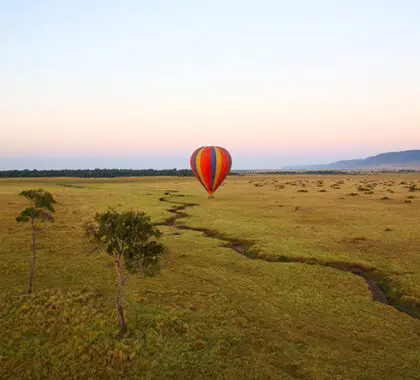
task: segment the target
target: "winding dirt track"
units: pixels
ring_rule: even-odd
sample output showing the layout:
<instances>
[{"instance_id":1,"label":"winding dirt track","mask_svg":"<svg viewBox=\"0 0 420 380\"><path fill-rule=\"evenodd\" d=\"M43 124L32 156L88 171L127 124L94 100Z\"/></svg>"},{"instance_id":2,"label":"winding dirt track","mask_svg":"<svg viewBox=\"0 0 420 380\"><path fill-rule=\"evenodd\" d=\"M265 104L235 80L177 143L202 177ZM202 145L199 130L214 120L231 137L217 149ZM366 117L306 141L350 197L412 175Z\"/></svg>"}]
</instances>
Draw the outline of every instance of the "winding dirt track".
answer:
<instances>
[{"instance_id":1,"label":"winding dirt track","mask_svg":"<svg viewBox=\"0 0 420 380\"><path fill-rule=\"evenodd\" d=\"M173 190L165 192L165 196L161 197L160 201L169 203L172 205L177 204L166 210L174 215L159 223L154 224L170 226L179 230L190 230L202 232L204 236L211 238L216 238L224 242L221 246L231 249L245 257L273 262L284 263L298 263L306 265L312 265L328 267L353 274L363 278L367 285L373 300L393 307L398 311L406 314L413 318L420 319L420 303L408 303L402 294L397 294L392 289L386 274L374 267L368 267L357 263L353 263L342 261L321 261L317 259L304 257L291 257L283 255L277 256L268 256L252 251L252 246L256 243L249 240L245 240L229 237L218 231L210 229L193 227L183 224L175 223L181 219L190 216L184 211L189 207L200 206L196 203L192 203L176 201L170 198L179 198L185 196Z\"/></svg>"}]
</instances>

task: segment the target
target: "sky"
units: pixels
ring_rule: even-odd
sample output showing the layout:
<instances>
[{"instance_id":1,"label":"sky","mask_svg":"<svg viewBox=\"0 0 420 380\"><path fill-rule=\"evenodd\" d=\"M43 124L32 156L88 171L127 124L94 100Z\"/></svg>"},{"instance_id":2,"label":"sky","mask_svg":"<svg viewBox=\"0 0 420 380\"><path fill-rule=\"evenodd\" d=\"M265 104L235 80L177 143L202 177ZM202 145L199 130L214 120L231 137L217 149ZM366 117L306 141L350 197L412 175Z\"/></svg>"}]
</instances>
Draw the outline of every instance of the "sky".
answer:
<instances>
[{"instance_id":1,"label":"sky","mask_svg":"<svg viewBox=\"0 0 420 380\"><path fill-rule=\"evenodd\" d=\"M274 169L289 165L329 163L336 160L365 157L388 151L420 149L420 2L416 0L253 0L221 0L205 1L183 0L118 0L0 0L0 169L45 169L111 167L138 168L188 168L190 154L201 145L218 145L230 150L233 162L232 169Z\"/></svg>"}]
</instances>

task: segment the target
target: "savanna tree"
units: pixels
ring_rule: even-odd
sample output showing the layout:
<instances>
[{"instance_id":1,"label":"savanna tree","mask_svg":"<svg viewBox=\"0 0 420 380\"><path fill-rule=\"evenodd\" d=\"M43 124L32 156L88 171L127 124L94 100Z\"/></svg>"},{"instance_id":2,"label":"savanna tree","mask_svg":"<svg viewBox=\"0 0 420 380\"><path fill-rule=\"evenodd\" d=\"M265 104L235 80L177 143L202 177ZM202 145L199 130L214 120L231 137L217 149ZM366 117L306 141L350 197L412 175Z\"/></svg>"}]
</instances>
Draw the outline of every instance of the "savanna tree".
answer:
<instances>
[{"instance_id":1,"label":"savanna tree","mask_svg":"<svg viewBox=\"0 0 420 380\"><path fill-rule=\"evenodd\" d=\"M34 273L35 272L36 256L36 236L38 231L40 231L39 222L53 222L54 220L53 214L55 210L53 206L56 202L53 197L52 194L42 189L38 189L36 190L27 190L23 191L18 195L25 197L30 202L30 206L24 209L16 218L16 222L29 222L31 226L32 240L32 258L30 268L30 272L27 292L28 294L32 293Z\"/></svg>"},{"instance_id":2,"label":"savanna tree","mask_svg":"<svg viewBox=\"0 0 420 380\"><path fill-rule=\"evenodd\" d=\"M117 295L116 302L119 324L119 330L116 337L121 339L127 330L122 304L123 288L129 276L138 271L143 271L143 273L148 273L155 268L158 263L160 255L164 250L164 245L157 241L161 234L159 230L155 228L151 221L150 217L141 211L133 211L119 212L113 209L107 211L102 213L96 213L94 217L84 225L85 231L90 238L94 241L105 246L107 252L112 258L114 262L117 276ZM124 263L125 272L122 267Z\"/></svg>"}]
</instances>

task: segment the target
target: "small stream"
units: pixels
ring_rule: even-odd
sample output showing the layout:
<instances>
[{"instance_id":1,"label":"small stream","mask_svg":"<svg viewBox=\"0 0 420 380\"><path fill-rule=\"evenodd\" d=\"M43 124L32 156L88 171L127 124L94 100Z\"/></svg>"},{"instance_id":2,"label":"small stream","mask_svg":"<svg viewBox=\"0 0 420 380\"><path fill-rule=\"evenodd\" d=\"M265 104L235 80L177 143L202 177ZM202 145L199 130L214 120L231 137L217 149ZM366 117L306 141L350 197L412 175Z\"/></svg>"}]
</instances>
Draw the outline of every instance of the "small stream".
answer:
<instances>
[{"instance_id":1,"label":"small stream","mask_svg":"<svg viewBox=\"0 0 420 380\"><path fill-rule=\"evenodd\" d=\"M250 259L255 259L264 260L269 262L288 263L295 263L328 267L356 275L363 278L367 285L373 300L393 307L400 312L404 313L416 319L420 319L420 304L406 304L401 296L390 297L387 293L390 293L391 287L388 283L386 275L377 269L372 267L366 267L360 264L350 263L343 261L322 261L312 258L281 256L266 257L260 256L251 250L254 242L229 237L215 230L193 227L176 223L180 219L188 217L188 214L184 211L189 207L200 206L195 203L180 202L172 200L167 197L161 197L160 201L169 203L173 206L168 211L173 214L164 221L154 225L163 225L170 226L179 230L190 230L200 232L206 237L219 239L225 243L221 246L231 249L241 255ZM171 197L181 197L184 195L176 194L173 191L164 193Z\"/></svg>"}]
</instances>

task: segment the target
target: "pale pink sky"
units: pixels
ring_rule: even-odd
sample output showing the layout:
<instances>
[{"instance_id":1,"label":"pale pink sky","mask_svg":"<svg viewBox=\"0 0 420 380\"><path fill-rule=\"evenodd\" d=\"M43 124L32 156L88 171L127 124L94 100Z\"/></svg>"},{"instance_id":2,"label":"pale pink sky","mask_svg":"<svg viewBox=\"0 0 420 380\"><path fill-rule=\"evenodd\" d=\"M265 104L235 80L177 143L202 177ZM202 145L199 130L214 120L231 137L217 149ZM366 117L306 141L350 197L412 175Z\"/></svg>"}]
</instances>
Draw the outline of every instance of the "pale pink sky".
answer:
<instances>
[{"instance_id":1,"label":"pale pink sky","mask_svg":"<svg viewBox=\"0 0 420 380\"><path fill-rule=\"evenodd\" d=\"M0 33L0 68L4 74L0 78L0 157L113 157L144 156L187 157L197 147L203 145L221 145L229 149L234 157L266 157L266 168L305 162L321 163L348 158L357 158L382 152L420 148L420 54L418 42L420 27L415 16L420 9L417 2L356 1L332 7L328 1L306 2L306 7L265 0L258 7L234 1L203 5L183 0L176 6L169 1L164 8L126 0L116 3L107 0L100 9L81 1L57 3L47 0L36 7L28 0L19 6L2 2L0 10L6 26Z\"/></svg>"}]
</instances>

